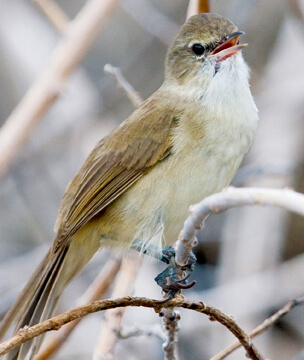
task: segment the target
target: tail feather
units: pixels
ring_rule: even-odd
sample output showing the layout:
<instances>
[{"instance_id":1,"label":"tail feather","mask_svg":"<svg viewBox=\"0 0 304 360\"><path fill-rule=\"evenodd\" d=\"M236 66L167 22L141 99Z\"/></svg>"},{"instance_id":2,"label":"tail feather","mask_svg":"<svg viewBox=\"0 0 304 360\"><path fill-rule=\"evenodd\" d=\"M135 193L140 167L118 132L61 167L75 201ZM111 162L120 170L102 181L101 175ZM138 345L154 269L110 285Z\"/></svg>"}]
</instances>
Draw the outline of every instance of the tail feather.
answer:
<instances>
[{"instance_id":1,"label":"tail feather","mask_svg":"<svg viewBox=\"0 0 304 360\"><path fill-rule=\"evenodd\" d=\"M24 288L12 306L6 314L2 320L0 324L0 341L4 337L7 332L16 318L18 314L22 314L24 310L28 305L31 299L33 291L36 288L40 281L42 276L45 272L46 268L48 264L48 260L50 256L50 250L41 262Z\"/></svg>"},{"instance_id":2,"label":"tail feather","mask_svg":"<svg viewBox=\"0 0 304 360\"><path fill-rule=\"evenodd\" d=\"M3 330L8 329L17 314L22 314L22 315L17 324L16 331L25 326L26 325L31 326L47 319L52 315L59 298L63 289L57 286L58 276L63 267L64 262L68 249L68 245L67 247L54 255L50 258L51 253L49 252L40 265L38 269L34 274L32 278L11 309L7 319L4 319ZM5 360L29 360L33 358L40 346L44 336L40 336L30 341L26 342L19 347L12 350L6 355Z\"/></svg>"},{"instance_id":3,"label":"tail feather","mask_svg":"<svg viewBox=\"0 0 304 360\"><path fill-rule=\"evenodd\" d=\"M84 237L81 233L79 237L75 236L65 243L61 244L60 248L55 251L51 249L43 260L14 304L5 317L0 325L0 335L4 335L10 327L12 323L16 318L17 327L15 332L26 325L31 326L47 319L52 316L59 298L66 286L71 280L86 264L100 247L100 242L94 237ZM40 336L23 344L18 348L11 350L5 357L6 360L31 360L38 351L44 336Z\"/></svg>"}]
</instances>

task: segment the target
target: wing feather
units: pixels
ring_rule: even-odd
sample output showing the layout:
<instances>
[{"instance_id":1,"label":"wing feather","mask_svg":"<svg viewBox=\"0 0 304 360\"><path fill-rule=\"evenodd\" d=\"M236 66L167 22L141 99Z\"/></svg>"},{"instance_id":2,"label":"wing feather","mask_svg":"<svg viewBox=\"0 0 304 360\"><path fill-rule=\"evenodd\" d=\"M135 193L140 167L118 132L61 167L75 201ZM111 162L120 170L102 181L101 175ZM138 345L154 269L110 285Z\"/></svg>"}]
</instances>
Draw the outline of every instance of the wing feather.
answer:
<instances>
[{"instance_id":1,"label":"wing feather","mask_svg":"<svg viewBox=\"0 0 304 360\"><path fill-rule=\"evenodd\" d=\"M170 154L172 147L172 132L177 124L178 115L175 109L167 104L165 110L158 107L158 98L156 93L151 97L115 130L99 142L87 159L78 173L72 180L68 186L62 201L55 227L58 233L54 247L56 249L85 224L111 203L156 164Z\"/></svg>"}]
</instances>

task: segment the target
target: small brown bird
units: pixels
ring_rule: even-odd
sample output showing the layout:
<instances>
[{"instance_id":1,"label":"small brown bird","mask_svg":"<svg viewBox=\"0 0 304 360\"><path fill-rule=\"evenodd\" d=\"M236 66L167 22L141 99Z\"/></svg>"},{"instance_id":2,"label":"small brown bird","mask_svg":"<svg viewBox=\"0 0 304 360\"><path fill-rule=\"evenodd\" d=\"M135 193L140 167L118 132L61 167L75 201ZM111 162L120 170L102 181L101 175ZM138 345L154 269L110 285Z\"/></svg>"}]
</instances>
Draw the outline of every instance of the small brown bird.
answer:
<instances>
[{"instance_id":1,"label":"small brown bird","mask_svg":"<svg viewBox=\"0 0 304 360\"><path fill-rule=\"evenodd\" d=\"M191 204L221 190L229 184L251 144L257 127L257 111L248 84L248 68L244 61L240 50L245 46L238 43L241 33L229 20L214 14L200 14L189 18L168 50L166 61L165 79L161 87L136 110L119 126L97 144L79 171L69 184L62 201L55 227L57 234L52 247L3 321L0 330L0 334L4 333L16 317L19 328L25 325L32 325L50 317L64 289L70 281L83 267L100 247L134 247L146 253L151 248L160 248L165 244L171 245L176 241ZM11 350L6 359L31 359L40 347L41 337Z\"/></svg>"}]
</instances>

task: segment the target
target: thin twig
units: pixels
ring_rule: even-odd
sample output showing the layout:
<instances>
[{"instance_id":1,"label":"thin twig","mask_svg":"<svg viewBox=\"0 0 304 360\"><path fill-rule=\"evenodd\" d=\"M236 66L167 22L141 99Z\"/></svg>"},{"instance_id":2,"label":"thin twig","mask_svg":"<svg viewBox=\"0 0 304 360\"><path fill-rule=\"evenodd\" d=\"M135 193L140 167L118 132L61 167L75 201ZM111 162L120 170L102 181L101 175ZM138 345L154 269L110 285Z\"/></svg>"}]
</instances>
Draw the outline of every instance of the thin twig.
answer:
<instances>
[{"instance_id":1,"label":"thin twig","mask_svg":"<svg viewBox=\"0 0 304 360\"><path fill-rule=\"evenodd\" d=\"M80 299L78 300L78 306L87 304L92 301L99 299L104 295L114 280L116 275L119 272L121 260L115 257L111 257L107 262L102 269L99 274ZM49 340L38 354L36 355L35 360L45 360L52 356L56 352L58 351L65 342L75 328L80 322L83 318L80 318L72 322L71 322L64 327Z\"/></svg>"},{"instance_id":2,"label":"thin twig","mask_svg":"<svg viewBox=\"0 0 304 360\"><path fill-rule=\"evenodd\" d=\"M96 301L69 311L45 321L31 327L24 326L17 334L0 345L0 356L4 355L10 350L35 337L51 330L58 330L64 325L72 321L96 312L111 309L128 306L154 308L155 312L160 312L164 308L180 307L198 312L207 315L211 321L217 321L223 325L235 336L236 336L246 351L247 356L251 359L256 360L261 360L263 359L254 346L248 335L240 328L232 318L226 315L219 310L215 308L198 301L187 299L179 295L167 301L150 299L141 297L126 297L115 299L111 299Z\"/></svg>"},{"instance_id":3,"label":"thin twig","mask_svg":"<svg viewBox=\"0 0 304 360\"><path fill-rule=\"evenodd\" d=\"M92 359L95 360L110 360L115 358L114 353L116 344L119 338L121 322L126 308L118 308L106 313L105 318L102 324L101 329ZM123 259L120 271L117 277L115 286L112 295L113 298L129 295L133 290L135 280L142 262L142 258L136 258L127 258Z\"/></svg>"},{"instance_id":4,"label":"thin twig","mask_svg":"<svg viewBox=\"0 0 304 360\"><path fill-rule=\"evenodd\" d=\"M28 136L33 127L36 125L58 96L65 84L67 79L87 52L104 21L117 4L119 0L89 0L73 21L70 22L64 36L55 49L51 60L45 70L37 79L20 102L1 128L0 135L0 177L4 175L16 152Z\"/></svg>"},{"instance_id":5,"label":"thin twig","mask_svg":"<svg viewBox=\"0 0 304 360\"><path fill-rule=\"evenodd\" d=\"M201 13L206 13L210 12L209 0L190 0L189 3L187 13L187 19L192 16Z\"/></svg>"},{"instance_id":6,"label":"thin twig","mask_svg":"<svg viewBox=\"0 0 304 360\"><path fill-rule=\"evenodd\" d=\"M172 308L162 309L160 316L162 316L162 322L163 326L167 339L163 345L164 353L164 360L178 360L179 356L177 347L179 326L180 314Z\"/></svg>"},{"instance_id":7,"label":"thin twig","mask_svg":"<svg viewBox=\"0 0 304 360\"><path fill-rule=\"evenodd\" d=\"M61 33L63 33L70 21L68 17L64 12L59 6L57 3L52 0L33 0L39 7L42 12L54 27Z\"/></svg>"},{"instance_id":8,"label":"thin twig","mask_svg":"<svg viewBox=\"0 0 304 360\"><path fill-rule=\"evenodd\" d=\"M104 71L114 76L117 83L126 93L129 99L134 106L136 108L140 106L142 104L143 100L139 94L134 88L126 79L123 75L121 71L118 67L115 67L110 64L106 64L104 67Z\"/></svg>"},{"instance_id":9,"label":"thin twig","mask_svg":"<svg viewBox=\"0 0 304 360\"><path fill-rule=\"evenodd\" d=\"M288 313L295 307L299 305L303 305L304 301L304 297L301 297L290 301L283 307L274 314L268 318L263 321L263 323L258 326L249 334L250 338L254 338L264 332L270 327L272 326L279 320ZM209 360L221 360L225 358L230 354L242 345L237 341L236 342L227 347L215 355Z\"/></svg>"},{"instance_id":10,"label":"thin twig","mask_svg":"<svg viewBox=\"0 0 304 360\"><path fill-rule=\"evenodd\" d=\"M195 237L197 230L201 228L204 220L212 213L219 213L230 208L247 205L260 205L277 206L304 216L304 195L289 189L279 189L247 188L238 189L238 188L229 187L221 192L210 196L206 198L199 203L190 207L190 214L185 222L182 230L179 235L179 238L176 244L176 254L175 259L177 264L184 265L188 263L189 255L195 242Z\"/></svg>"},{"instance_id":11,"label":"thin twig","mask_svg":"<svg viewBox=\"0 0 304 360\"><path fill-rule=\"evenodd\" d=\"M136 337L143 336L151 337L153 336L159 339L164 342L168 339L167 338L159 324L155 326L151 326L147 328L139 327L121 328L120 331L119 335L120 339L128 339L132 337Z\"/></svg>"}]
</instances>

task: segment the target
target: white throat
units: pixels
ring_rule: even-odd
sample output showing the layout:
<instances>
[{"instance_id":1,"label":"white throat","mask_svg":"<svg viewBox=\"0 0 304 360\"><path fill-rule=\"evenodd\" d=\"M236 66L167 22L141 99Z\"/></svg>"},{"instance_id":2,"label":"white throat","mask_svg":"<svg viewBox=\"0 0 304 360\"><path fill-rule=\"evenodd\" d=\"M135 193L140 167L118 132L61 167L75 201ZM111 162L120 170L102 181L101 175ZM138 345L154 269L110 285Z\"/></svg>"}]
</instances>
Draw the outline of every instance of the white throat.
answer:
<instances>
[{"instance_id":1,"label":"white throat","mask_svg":"<svg viewBox=\"0 0 304 360\"><path fill-rule=\"evenodd\" d=\"M234 118L243 117L243 121L251 119L255 122L257 121L257 115L258 111L252 97L249 84L249 69L242 56L241 53L239 53L221 62L219 69L215 75L212 78L207 89L203 90L201 98L203 105L207 111L215 115L213 116L220 116L230 120L232 116ZM209 73L214 72L214 62L206 60L203 72Z\"/></svg>"}]
</instances>

